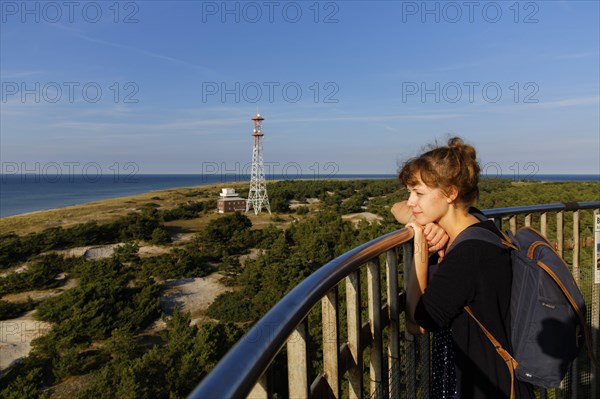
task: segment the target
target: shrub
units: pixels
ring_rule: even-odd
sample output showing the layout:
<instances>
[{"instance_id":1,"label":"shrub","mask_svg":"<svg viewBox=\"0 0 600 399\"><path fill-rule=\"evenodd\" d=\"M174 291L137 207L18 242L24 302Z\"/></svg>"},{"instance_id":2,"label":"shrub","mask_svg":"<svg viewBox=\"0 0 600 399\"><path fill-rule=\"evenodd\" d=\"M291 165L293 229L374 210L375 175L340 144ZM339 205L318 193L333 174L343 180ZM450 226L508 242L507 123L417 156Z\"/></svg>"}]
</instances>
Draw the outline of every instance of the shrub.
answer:
<instances>
[{"instance_id":1,"label":"shrub","mask_svg":"<svg viewBox=\"0 0 600 399\"><path fill-rule=\"evenodd\" d=\"M296 213L299 215L305 215L309 213L309 208L306 206L300 206L296 208Z\"/></svg>"},{"instance_id":2,"label":"shrub","mask_svg":"<svg viewBox=\"0 0 600 399\"><path fill-rule=\"evenodd\" d=\"M166 244L171 242L172 241L169 235L163 226L155 228L152 232L151 239L152 244Z\"/></svg>"},{"instance_id":3,"label":"shrub","mask_svg":"<svg viewBox=\"0 0 600 399\"><path fill-rule=\"evenodd\" d=\"M29 297L27 302L23 303L12 303L4 300L0 300L0 320L7 320L15 318L28 311L34 309L34 304L30 297Z\"/></svg>"}]
</instances>

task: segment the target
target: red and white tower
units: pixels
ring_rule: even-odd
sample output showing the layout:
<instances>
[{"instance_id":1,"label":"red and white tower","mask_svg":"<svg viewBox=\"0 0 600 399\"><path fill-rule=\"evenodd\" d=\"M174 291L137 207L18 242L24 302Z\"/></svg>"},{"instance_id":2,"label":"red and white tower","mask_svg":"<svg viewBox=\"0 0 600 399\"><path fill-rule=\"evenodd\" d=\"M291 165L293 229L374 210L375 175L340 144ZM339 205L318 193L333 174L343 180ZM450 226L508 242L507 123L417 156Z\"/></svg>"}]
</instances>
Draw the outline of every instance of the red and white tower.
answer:
<instances>
[{"instance_id":1,"label":"red and white tower","mask_svg":"<svg viewBox=\"0 0 600 399\"><path fill-rule=\"evenodd\" d=\"M253 119L254 125L253 135L254 139L252 157L251 178L248 199L246 205L246 213L253 207L255 215L259 213L263 207L271 214L269 201L267 193L266 184L263 161L263 156L262 139L263 135L261 125L264 119L258 112Z\"/></svg>"}]
</instances>

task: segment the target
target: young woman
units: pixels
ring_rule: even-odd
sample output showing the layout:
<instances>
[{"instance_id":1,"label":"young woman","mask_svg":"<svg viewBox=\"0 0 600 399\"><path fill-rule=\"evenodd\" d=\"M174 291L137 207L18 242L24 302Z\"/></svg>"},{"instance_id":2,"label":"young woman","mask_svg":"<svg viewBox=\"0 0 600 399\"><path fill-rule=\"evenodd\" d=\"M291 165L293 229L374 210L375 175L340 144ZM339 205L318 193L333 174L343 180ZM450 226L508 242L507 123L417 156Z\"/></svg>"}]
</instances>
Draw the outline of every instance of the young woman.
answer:
<instances>
[{"instance_id":1,"label":"young woman","mask_svg":"<svg viewBox=\"0 0 600 399\"><path fill-rule=\"evenodd\" d=\"M432 332L431 344L432 362L430 381L430 397L433 399L441 399L454 398L456 395L456 381L452 338L450 329L447 327ZM442 228L436 223L431 222L422 227L424 237L427 242L430 252L435 253L429 257L428 266L428 279L430 280L438 269L440 261L444 254L446 245L448 241L448 236ZM407 204L406 200L393 205L391 211L395 218L404 225L414 222L414 218L411 209Z\"/></svg>"},{"instance_id":2,"label":"young woman","mask_svg":"<svg viewBox=\"0 0 600 399\"><path fill-rule=\"evenodd\" d=\"M468 305L476 316L496 338L502 346L510 351L510 303L512 270L509 252L490 243L473 239L461 241L440 259L436 272L429 279L427 240L423 227L434 223L448 234L448 249L462 232L474 225L490 230L500 235L492 221L481 222L467 211L478 198L479 167L477 162L475 149L458 138L451 138L447 145L434 148L417 157L406 162L399 173L399 178L409 191L409 198L406 204L411 210L412 220L408 225L415 230L415 265L408 281L407 298L407 327L413 334L444 330L449 331L455 370L455 386L452 398L509 398L511 391L511 376L506 365L475 321L465 312L464 307ZM533 389L529 384L514 380L515 398L534 398Z\"/></svg>"}]
</instances>

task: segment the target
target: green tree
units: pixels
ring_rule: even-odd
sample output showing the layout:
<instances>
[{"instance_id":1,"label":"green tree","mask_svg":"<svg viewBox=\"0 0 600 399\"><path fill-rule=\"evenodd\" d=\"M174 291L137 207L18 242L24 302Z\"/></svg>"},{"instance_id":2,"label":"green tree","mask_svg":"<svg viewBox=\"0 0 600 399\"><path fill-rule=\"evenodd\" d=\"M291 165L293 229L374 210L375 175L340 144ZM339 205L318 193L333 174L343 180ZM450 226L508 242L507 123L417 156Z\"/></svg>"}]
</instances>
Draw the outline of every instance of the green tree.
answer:
<instances>
[{"instance_id":1,"label":"green tree","mask_svg":"<svg viewBox=\"0 0 600 399\"><path fill-rule=\"evenodd\" d=\"M138 254L139 250L139 245L133 241L129 241L121 245L115 246L113 255L118 261L122 263L129 262L139 262L140 258Z\"/></svg>"},{"instance_id":2,"label":"green tree","mask_svg":"<svg viewBox=\"0 0 600 399\"><path fill-rule=\"evenodd\" d=\"M298 215L305 215L309 213L309 208L306 206L300 206L295 209L295 210Z\"/></svg>"},{"instance_id":3,"label":"green tree","mask_svg":"<svg viewBox=\"0 0 600 399\"><path fill-rule=\"evenodd\" d=\"M41 289L54 288L62 283L56 279L57 275L62 271L69 269L79 261L74 259L66 260L60 256L53 254L42 257L34 262L23 273L11 273L4 277L0 278L0 296L7 293L27 291L37 289Z\"/></svg>"},{"instance_id":4,"label":"green tree","mask_svg":"<svg viewBox=\"0 0 600 399\"><path fill-rule=\"evenodd\" d=\"M363 193L360 192L353 195L349 198L343 201L339 211L345 214L362 212L364 206L368 200L367 196Z\"/></svg>"},{"instance_id":5,"label":"green tree","mask_svg":"<svg viewBox=\"0 0 600 399\"><path fill-rule=\"evenodd\" d=\"M28 371L27 374L17 376L15 380L4 389L0 391L0 396L7 399L46 399L49 397L47 392L43 391L40 383L43 374L41 368L35 368Z\"/></svg>"},{"instance_id":6,"label":"green tree","mask_svg":"<svg viewBox=\"0 0 600 399\"><path fill-rule=\"evenodd\" d=\"M166 244L171 242L172 241L169 235L163 226L155 228L152 232L151 239L151 243L156 244Z\"/></svg>"},{"instance_id":7,"label":"green tree","mask_svg":"<svg viewBox=\"0 0 600 399\"><path fill-rule=\"evenodd\" d=\"M28 311L34 308L34 303L30 296L26 302L18 303L14 303L2 300L0 300L0 320L8 320L17 317L23 313Z\"/></svg>"},{"instance_id":8,"label":"green tree","mask_svg":"<svg viewBox=\"0 0 600 399\"><path fill-rule=\"evenodd\" d=\"M133 359L135 356L136 339L133 333L123 328L118 328L111 331L111 336L105 343L102 349L104 353L110 357L112 361L118 363Z\"/></svg>"},{"instance_id":9,"label":"green tree","mask_svg":"<svg viewBox=\"0 0 600 399\"><path fill-rule=\"evenodd\" d=\"M254 242L254 236L251 231L252 223L249 218L239 212L228 214L211 221L202 232L195 237L194 242L200 249L202 253L212 259L219 259L225 256L240 253L250 247Z\"/></svg>"},{"instance_id":10,"label":"green tree","mask_svg":"<svg viewBox=\"0 0 600 399\"><path fill-rule=\"evenodd\" d=\"M53 357L76 344L88 344L93 341L107 338L113 329L121 327L134 332L146 326L158 316L160 311L159 300L159 287L151 280L132 280L119 261L113 258L100 261L87 261L79 268L80 284L59 296L51 298L39 305L37 315L41 320L56 323L50 333L33 341L34 348L42 356Z\"/></svg>"}]
</instances>

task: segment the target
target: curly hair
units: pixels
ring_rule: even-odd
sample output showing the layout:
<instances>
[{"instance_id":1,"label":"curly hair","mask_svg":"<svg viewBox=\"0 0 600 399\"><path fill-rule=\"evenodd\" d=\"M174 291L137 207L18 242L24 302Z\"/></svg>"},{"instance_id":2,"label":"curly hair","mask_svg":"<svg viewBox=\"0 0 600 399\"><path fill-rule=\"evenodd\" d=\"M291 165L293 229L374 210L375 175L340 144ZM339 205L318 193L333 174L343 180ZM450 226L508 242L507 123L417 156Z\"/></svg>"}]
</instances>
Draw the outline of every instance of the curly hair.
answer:
<instances>
[{"instance_id":1,"label":"curly hair","mask_svg":"<svg viewBox=\"0 0 600 399\"><path fill-rule=\"evenodd\" d=\"M479 196L478 184L479 180L480 168L476 158L476 150L472 145L466 144L460 137L451 137L446 146L432 146L431 149L419 156L406 161L399 172L398 178L404 185L410 186L418 184L419 180L429 187L441 189L447 193L451 187L456 187L458 194L456 201L467 207L474 204Z\"/></svg>"}]
</instances>

